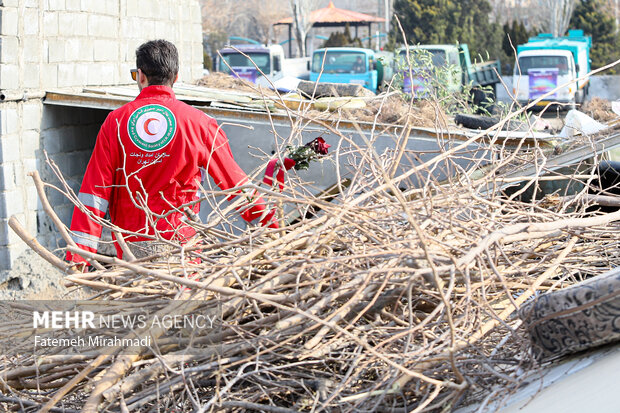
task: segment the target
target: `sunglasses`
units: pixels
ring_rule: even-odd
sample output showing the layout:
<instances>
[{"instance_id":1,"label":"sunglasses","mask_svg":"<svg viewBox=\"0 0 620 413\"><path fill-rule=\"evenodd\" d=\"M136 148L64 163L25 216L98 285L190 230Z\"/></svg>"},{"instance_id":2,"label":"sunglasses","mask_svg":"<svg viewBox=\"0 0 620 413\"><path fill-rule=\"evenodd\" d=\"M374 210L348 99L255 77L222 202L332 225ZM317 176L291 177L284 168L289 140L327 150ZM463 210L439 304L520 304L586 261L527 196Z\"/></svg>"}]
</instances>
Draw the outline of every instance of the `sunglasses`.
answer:
<instances>
[{"instance_id":1,"label":"sunglasses","mask_svg":"<svg viewBox=\"0 0 620 413\"><path fill-rule=\"evenodd\" d=\"M138 76L138 70L140 69L130 69L130 71L131 77L133 81L136 81ZM149 76L146 72L142 71L146 76Z\"/></svg>"}]
</instances>

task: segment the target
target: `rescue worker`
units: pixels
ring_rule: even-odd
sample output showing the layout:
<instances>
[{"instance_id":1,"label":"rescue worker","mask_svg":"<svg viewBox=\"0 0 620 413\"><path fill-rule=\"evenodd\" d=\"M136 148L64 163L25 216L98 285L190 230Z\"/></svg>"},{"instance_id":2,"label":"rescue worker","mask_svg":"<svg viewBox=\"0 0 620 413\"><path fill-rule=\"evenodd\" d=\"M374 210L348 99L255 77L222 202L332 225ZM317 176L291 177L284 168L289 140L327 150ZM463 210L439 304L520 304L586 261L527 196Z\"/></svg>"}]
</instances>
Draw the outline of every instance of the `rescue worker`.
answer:
<instances>
[{"instance_id":1,"label":"rescue worker","mask_svg":"<svg viewBox=\"0 0 620 413\"><path fill-rule=\"evenodd\" d=\"M200 111L176 99L172 87L178 78L178 52L173 44L162 39L143 43L136 51L136 69L131 70L132 78L137 81L140 92L135 100L110 113L101 128L79 192L78 198L95 217L104 218L108 206L112 224L132 233L126 240L134 245L143 245L153 240L155 234L164 239L184 243L195 234L195 230L185 223L185 213L174 209L197 200L202 167L206 170L221 189L225 190L247 183L248 177L233 159L227 138L214 119ZM79 248L96 253L102 230L102 225L75 206L71 226L72 236ZM247 222L259 220L262 225L277 227L273 211L267 213L263 199L256 195L254 200L238 211ZM69 261L86 265L86 260L79 255L68 252L67 257ZM196 214L199 210L199 202L191 207ZM122 257L122 250L117 246L117 255Z\"/></svg>"}]
</instances>

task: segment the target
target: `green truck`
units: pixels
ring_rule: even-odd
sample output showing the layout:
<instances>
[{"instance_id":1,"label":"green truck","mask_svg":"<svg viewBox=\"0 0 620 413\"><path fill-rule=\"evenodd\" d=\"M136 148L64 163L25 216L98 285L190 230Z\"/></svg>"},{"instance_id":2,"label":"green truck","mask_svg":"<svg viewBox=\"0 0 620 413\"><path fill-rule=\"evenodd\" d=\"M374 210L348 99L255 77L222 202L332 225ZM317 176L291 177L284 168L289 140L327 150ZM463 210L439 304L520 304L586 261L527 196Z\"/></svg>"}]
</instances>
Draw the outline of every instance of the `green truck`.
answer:
<instances>
[{"instance_id":1,"label":"green truck","mask_svg":"<svg viewBox=\"0 0 620 413\"><path fill-rule=\"evenodd\" d=\"M462 91L464 85L471 85L474 91L474 103L480 103L488 94L485 89L495 94L496 86L500 81L499 75L502 71L498 60L476 63L472 63L469 50L467 44L438 44L436 45L418 45L400 48L396 52L394 72L402 75L404 92L411 95L415 98L423 98L428 96L433 83L432 78L437 73L435 69L442 68L449 68L445 73L446 78L441 81L449 93L457 93ZM421 57L425 55L430 56L430 63ZM409 56L409 64L406 56Z\"/></svg>"}]
</instances>

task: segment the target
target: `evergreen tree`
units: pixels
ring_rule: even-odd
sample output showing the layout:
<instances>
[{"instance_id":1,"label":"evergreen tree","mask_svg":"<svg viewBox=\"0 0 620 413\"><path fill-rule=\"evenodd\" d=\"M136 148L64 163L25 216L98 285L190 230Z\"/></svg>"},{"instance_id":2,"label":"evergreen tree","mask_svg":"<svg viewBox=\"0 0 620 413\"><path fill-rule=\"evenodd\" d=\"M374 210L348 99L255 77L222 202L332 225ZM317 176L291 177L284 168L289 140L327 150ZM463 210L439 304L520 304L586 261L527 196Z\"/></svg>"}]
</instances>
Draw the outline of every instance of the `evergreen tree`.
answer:
<instances>
[{"instance_id":1,"label":"evergreen tree","mask_svg":"<svg viewBox=\"0 0 620 413\"><path fill-rule=\"evenodd\" d=\"M322 47L341 47L345 46L354 47L363 47L361 42L359 38L354 39L351 37L350 28L346 23L344 32L332 32L329 37L322 45Z\"/></svg>"},{"instance_id":2,"label":"evergreen tree","mask_svg":"<svg viewBox=\"0 0 620 413\"><path fill-rule=\"evenodd\" d=\"M503 74L511 74L516 57L515 55L517 46L521 44L527 43L530 36L536 34L536 29L529 33L521 21L513 20L512 22L503 25L503 36L501 50L500 60L502 63Z\"/></svg>"},{"instance_id":3,"label":"evergreen tree","mask_svg":"<svg viewBox=\"0 0 620 413\"><path fill-rule=\"evenodd\" d=\"M590 56L592 61L592 70L601 67L620 59L620 50L617 48L620 43L620 37L615 30L615 20L614 16L610 14L609 8L605 7L603 0L581 0L576 7L572 17L570 27L574 29L582 29L588 35L592 36L592 48ZM614 74L620 72L619 67L614 67L605 74Z\"/></svg>"},{"instance_id":4,"label":"evergreen tree","mask_svg":"<svg viewBox=\"0 0 620 413\"><path fill-rule=\"evenodd\" d=\"M502 48L503 52L508 56L513 56L514 59L515 50L518 45L526 43L531 35L536 33L529 33L522 22L520 21L513 20L510 24L506 23L503 27L504 37L503 35Z\"/></svg>"},{"instance_id":5,"label":"evergreen tree","mask_svg":"<svg viewBox=\"0 0 620 413\"><path fill-rule=\"evenodd\" d=\"M473 58L480 56L484 59L500 57L501 53L502 30L500 25L489 21L491 6L487 0L463 0L459 1L447 0L394 0L394 11L402 26L408 44L447 44L464 43L468 44ZM393 42L403 43L403 38L397 22L393 23L391 37Z\"/></svg>"}]
</instances>

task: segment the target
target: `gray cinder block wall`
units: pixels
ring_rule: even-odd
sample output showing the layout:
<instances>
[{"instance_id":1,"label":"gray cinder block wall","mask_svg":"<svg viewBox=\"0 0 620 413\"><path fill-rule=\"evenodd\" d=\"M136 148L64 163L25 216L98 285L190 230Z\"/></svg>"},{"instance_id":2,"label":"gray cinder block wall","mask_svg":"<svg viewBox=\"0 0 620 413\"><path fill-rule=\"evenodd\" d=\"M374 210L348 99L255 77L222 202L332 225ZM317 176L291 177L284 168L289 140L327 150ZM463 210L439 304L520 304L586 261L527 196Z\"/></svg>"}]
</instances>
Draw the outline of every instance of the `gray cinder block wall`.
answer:
<instances>
[{"instance_id":1,"label":"gray cinder block wall","mask_svg":"<svg viewBox=\"0 0 620 413\"><path fill-rule=\"evenodd\" d=\"M108 111L44 105L45 91L59 89L81 91L84 87L132 83L128 70L135 66L135 48L146 40L162 38L175 42L179 50L181 63L180 80L188 83L202 76L202 29L198 0L0 0L0 270L9 269L15 260L27 247L8 227L8 218L14 214L23 225L45 245L53 247L57 240L49 221L41 211L34 185L27 173L36 169L48 180L54 180L45 164L44 149L59 166L73 189L78 188L95 141L97 131ZM53 205L64 222L70 222L71 208L67 201L50 190Z\"/></svg>"}]
</instances>

